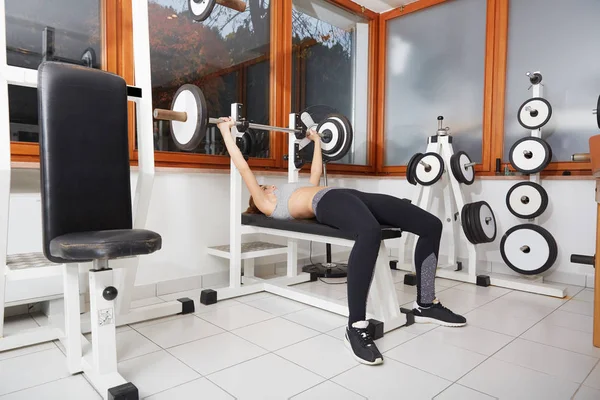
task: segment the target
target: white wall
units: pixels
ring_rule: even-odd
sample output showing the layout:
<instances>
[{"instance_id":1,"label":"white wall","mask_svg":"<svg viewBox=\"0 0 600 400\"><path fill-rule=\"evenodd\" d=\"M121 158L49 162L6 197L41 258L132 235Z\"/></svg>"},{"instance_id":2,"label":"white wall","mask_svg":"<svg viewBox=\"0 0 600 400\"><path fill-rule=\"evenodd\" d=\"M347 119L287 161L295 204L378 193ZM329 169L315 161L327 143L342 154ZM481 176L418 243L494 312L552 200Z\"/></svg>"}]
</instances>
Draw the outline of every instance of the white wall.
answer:
<instances>
[{"instance_id":1,"label":"white wall","mask_svg":"<svg viewBox=\"0 0 600 400\"><path fill-rule=\"evenodd\" d=\"M225 279L228 266L226 261L206 254L206 246L228 244L229 202L229 176L227 172L210 173L191 170L184 172L165 172L161 170L156 174L147 228L159 232L163 238L163 250L141 259L136 285L151 284L195 276L213 277L205 282L206 287L215 282L215 275ZM593 277L593 267L569 263L570 253L595 254L596 205L594 194L594 180L543 180L550 199L549 207L539 222L554 235L559 247L558 262L552 267L550 279L573 284L586 285L586 276ZM8 253L41 251L41 218L38 187L38 170L15 170L13 174ZM486 200L494 210L498 225L498 234L495 243L478 246L478 258L483 266L509 270L502 262L499 249L500 240L505 231L521 221L511 215L505 206L505 194L517 180L478 179L471 187L464 187L466 201ZM402 197L412 198L414 187L401 178L380 178L330 177L329 185L355 188L365 191L386 193ZM279 174L258 175L259 182L278 184L285 182L286 176ZM312 246L313 259L324 254L326 245L318 243ZM343 252L333 260L343 261L349 249L333 246L333 253ZM283 257L271 258L259 261L258 265L286 261ZM299 246L302 258L308 256L308 242ZM245 189L243 203L247 204L248 193ZM282 243L281 239L261 237ZM133 186L137 176L132 173ZM587 285L591 287L592 279L588 279ZM443 238L441 253L445 251ZM441 203L434 201L434 206Z\"/></svg>"}]
</instances>

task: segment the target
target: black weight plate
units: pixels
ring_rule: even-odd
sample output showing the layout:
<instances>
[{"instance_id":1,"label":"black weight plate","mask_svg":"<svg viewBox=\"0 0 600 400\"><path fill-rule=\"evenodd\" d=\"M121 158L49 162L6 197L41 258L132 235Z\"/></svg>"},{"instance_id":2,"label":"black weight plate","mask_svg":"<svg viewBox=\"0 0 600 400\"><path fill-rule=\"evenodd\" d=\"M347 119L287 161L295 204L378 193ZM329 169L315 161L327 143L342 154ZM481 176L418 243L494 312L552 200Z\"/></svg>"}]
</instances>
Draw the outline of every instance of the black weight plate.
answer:
<instances>
[{"instance_id":1,"label":"black weight plate","mask_svg":"<svg viewBox=\"0 0 600 400\"><path fill-rule=\"evenodd\" d=\"M527 136L516 141L510 149L509 160L514 169L525 174L533 174L541 171L550 163L552 155L551 149L545 140L532 136ZM530 158L523 153L528 150L531 154Z\"/></svg>"},{"instance_id":2,"label":"black weight plate","mask_svg":"<svg viewBox=\"0 0 600 400\"><path fill-rule=\"evenodd\" d=\"M416 182L424 186L430 186L436 183L441 177L444 172L444 163L442 157L438 154L433 152L429 152L422 155L414 164L413 173L414 171L414 178ZM425 167L420 164L421 161L428 164L432 169L426 172Z\"/></svg>"},{"instance_id":3,"label":"black weight plate","mask_svg":"<svg viewBox=\"0 0 600 400\"><path fill-rule=\"evenodd\" d=\"M477 242L473 236L473 232L471 230L471 226L470 209L472 205L471 203L466 203L463 207L461 211L461 224L465 235L468 241L473 244L477 244Z\"/></svg>"},{"instance_id":4,"label":"black weight plate","mask_svg":"<svg viewBox=\"0 0 600 400\"><path fill-rule=\"evenodd\" d=\"M600 96L599 94L597 101L596 115L597 121L597 125L600 130Z\"/></svg>"},{"instance_id":5,"label":"black weight plate","mask_svg":"<svg viewBox=\"0 0 600 400\"><path fill-rule=\"evenodd\" d=\"M171 105L171 110L178 111L184 111L188 113L188 118L186 122L170 121L171 136L175 144L179 149L189 151L196 149L199 145L204 137L208 126L208 112L205 98L200 88L191 84L184 84L178 89L173 98ZM195 126L189 127L193 122L195 118ZM186 96L186 100L179 96Z\"/></svg>"},{"instance_id":6,"label":"black weight plate","mask_svg":"<svg viewBox=\"0 0 600 400\"><path fill-rule=\"evenodd\" d=\"M486 243L493 242L495 239L497 234L497 230L495 218L493 211L487 202L483 201L479 201L472 204L470 216L470 225L474 234L474 239L479 243ZM490 218L489 222L485 219Z\"/></svg>"},{"instance_id":7,"label":"black weight plate","mask_svg":"<svg viewBox=\"0 0 600 400\"><path fill-rule=\"evenodd\" d=\"M534 182L524 181L516 184L507 192L506 199L506 205L510 212L516 217L524 219L530 219L538 217L546 210L548 203L548 194L542 186Z\"/></svg>"},{"instance_id":8,"label":"black weight plate","mask_svg":"<svg viewBox=\"0 0 600 400\"><path fill-rule=\"evenodd\" d=\"M527 100L520 106L517 115L518 122L525 128L531 130L539 129L548 123L552 115L552 108L550 103L546 99L539 97L535 97ZM524 109L527 105L532 105L541 109L538 115L531 117ZM524 116L526 120L522 120Z\"/></svg>"},{"instance_id":9,"label":"black weight plate","mask_svg":"<svg viewBox=\"0 0 600 400\"><path fill-rule=\"evenodd\" d=\"M467 167L466 171L463 166L466 164L471 163L471 160L467 153L463 151L459 151L451 156L450 163L451 169L453 174L458 182L463 183L469 185L473 184L475 177L475 171L473 166Z\"/></svg>"},{"instance_id":10,"label":"black weight plate","mask_svg":"<svg viewBox=\"0 0 600 400\"><path fill-rule=\"evenodd\" d=\"M83 65L87 67L94 68L92 67L96 66L97 60L96 54L94 49L90 47L89 47L82 53L81 60Z\"/></svg>"},{"instance_id":11,"label":"black weight plate","mask_svg":"<svg viewBox=\"0 0 600 400\"><path fill-rule=\"evenodd\" d=\"M407 164L406 175L407 181L411 184L416 186L416 182L414 178L414 173L412 168L417 158L422 156L422 153L415 153L411 158Z\"/></svg>"},{"instance_id":12,"label":"black weight plate","mask_svg":"<svg viewBox=\"0 0 600 400\"><path fill-rule=\"evenodd\" d=\"M255 132L249 129L239 138L237 138L238 147L239 147L242 154L247 156L251 156L255 149L256 145L256 141Z\"/></svg>"},{"instance_id":13,"label":"black weight plate","mask_svg":"<svg viewBox=\"0 0 600 400\"><path fill-rule=\"evenodd\" d=\"M332 119L340 123L344 129L340 133L338 137L338 143L341 143L341 148L335 152L331 152L327 153L323 152L323 160L328 162L332 162L337 161L343 158L349 151L353 141L353 131L352 126L350 122L344 115L335 113L337 114L331 114L327 116L328 119ZM337 144L332 147L337 148L339 144L335 143Z\"/></svg>"},{"instance_id":14,"label":"black weight plate","mask_svg":"<svg viewBox=\"0 0 600 400\"><path fill-rule=\"evenodd\" d=\"M521 274L528 275L536 275L547 271L555 262L557 257L558 251L557 243L551 234L545 229L537 225L528 223L511 227L501 239L500 248L501 255L505 263L513 270Z\"/></svg>"},{"instance_id":15,"label":"black weight plate","mask_svg":"<svg viewBox=\"0 0 600 400\"><path fill-rule=\"evenodd\" d=\"M193 0L188 0L188 8L193 20L197 22L201 22L207 19L211 14L216 3L216 0L201 0L197 1Z\"/></svg>"}]
</instances>

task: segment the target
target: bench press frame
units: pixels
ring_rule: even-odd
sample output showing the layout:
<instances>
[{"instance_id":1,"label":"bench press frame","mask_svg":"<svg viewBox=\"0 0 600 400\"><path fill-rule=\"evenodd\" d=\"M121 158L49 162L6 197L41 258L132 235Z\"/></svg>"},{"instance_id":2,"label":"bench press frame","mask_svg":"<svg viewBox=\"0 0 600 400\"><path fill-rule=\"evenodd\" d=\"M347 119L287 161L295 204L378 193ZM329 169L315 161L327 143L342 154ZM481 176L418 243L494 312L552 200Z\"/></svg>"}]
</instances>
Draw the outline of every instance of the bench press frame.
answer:
<instances>
[{"instance_id":1,"label":"bench press frame","mask_svg":"<svg viewBox=\"0 0 600 400\"><path fill-rule=\"evenodd\" d=\"M298 271L298 240L312 241L347 247L355 245L353 240L321 235L242 224L242 177L232 160L230 166L230 205L229 280L229 287L216 290L208 289L202 291L201 302L206 305L212 304L219 300L223 300L260 292L267 292L347 317L349 313L348 306L332 299L315 294L310 294L292 287L295 285L316 280L315 275ZM414 323L414 318L410 310L400 308L389 263L389 251L383 239L379 251L373 279L369 293L369 305L374 312L366 314L377 339L384 333ZM287 238L287 269L286 276L269 279L262 279L254 276L254 258L242 258L242 243L243 235L262 234ZM298 182L299 171L294 162L297 151L308 143L309 139L297 139L294 133L290 133L288 143L288 183ZM240 104L234 103L231 107L232 116L235 120L239 119ZM293 113L289 115L289 129L296 128L297 114ZM234 126L231 133L236 137L242 137ZM242 277L242 262L244 262L244 274Z\"/></svg>"}]
</instances>

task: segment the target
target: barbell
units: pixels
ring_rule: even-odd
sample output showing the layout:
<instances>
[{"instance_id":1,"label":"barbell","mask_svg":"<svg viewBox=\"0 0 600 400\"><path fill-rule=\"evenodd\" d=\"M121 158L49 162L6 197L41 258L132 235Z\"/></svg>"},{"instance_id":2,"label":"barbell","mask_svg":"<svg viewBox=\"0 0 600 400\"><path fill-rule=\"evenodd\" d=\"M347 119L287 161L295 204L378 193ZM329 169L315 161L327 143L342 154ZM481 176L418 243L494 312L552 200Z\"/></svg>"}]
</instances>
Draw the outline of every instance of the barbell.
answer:
<instances>
[{"instance_id":1,"label":"barbell","mask_svg":"<svg viewBox=\"0 0 600 400\"><path fill-rule=\"evenodd\" d=\"M197 148L205 136L209 124L218 124L225 121L218 118L209 117L206 100L201 89L193 84L184 84L175 93L170 110L155 108L153 112L154 119L170 121L170 128L173 141L178 148L189 151ZM310 143L306 136L307 130L314 129L321 139L322 156L325 161L336 161L344 157L350 148L353 138L352 126L349 121L344 115L337 113L330 113L321 121L317 123L309 112L305 111L300 114L300 126L295 128L287 128L249 122L242 119L235 122L236 129L241 135L249 129L293 133L298 140L306 140L302 147Z\"/></svg>"},{"instance_id":2,"label":"barbell","mask_svg":"<svg viewBox=\"0 0 600 400\"><path fill-rule=\"evenodd\" d=\"M206 20L212 12L215 5L217 4L240 12L244 12L246 8L246 3L242 0L188 0L188 7L192 16L192 20L199 22Z\"/></svg>"}]
</instances>

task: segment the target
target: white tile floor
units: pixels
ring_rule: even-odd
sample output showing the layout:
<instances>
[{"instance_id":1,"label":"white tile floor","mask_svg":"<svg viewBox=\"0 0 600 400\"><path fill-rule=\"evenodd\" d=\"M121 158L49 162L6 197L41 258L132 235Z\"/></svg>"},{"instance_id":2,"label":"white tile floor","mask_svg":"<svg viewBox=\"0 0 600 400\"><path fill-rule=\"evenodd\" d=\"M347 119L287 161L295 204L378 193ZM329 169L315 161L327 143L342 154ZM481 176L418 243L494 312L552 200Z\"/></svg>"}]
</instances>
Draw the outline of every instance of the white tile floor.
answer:
<instances>
[{"instance_id":1,"label":"white tile floor","mask_svg":"<svg viewBox=\"0 0 600 400\"><path fill-rule=\"evenodd\" d=\"M484 288L438 278L437 283L438 296L444 304L466 315L469 325L459 329L416 324L390 333L376 342L386 358L384 365L373 367L361 365L353 359L342 341L345 318L273 295L262 293L225 301L207 307L196 303L196 312L192 315L170 317L120 328L117 334L119 369L123 376L137 385L143 398L153 400L218 399L349 399L529 399L600 399L600 350L592 345L593 290L570 286L570 298L557 299L492 287ZM101 399L83 375L69 376L62 347L55 342L0 353L0 400L28 399ZM316 282L302 285L303 290L345 301L345 286ZM27 316L6 319L9 332L45 323L43 318ZM393 272L399 301L408 306L414 300L415 288L402 285L402 274ZM185 296L198 300L201 291L197 290L141 301L138 306Z\"/></svg>"}]
</instances>

